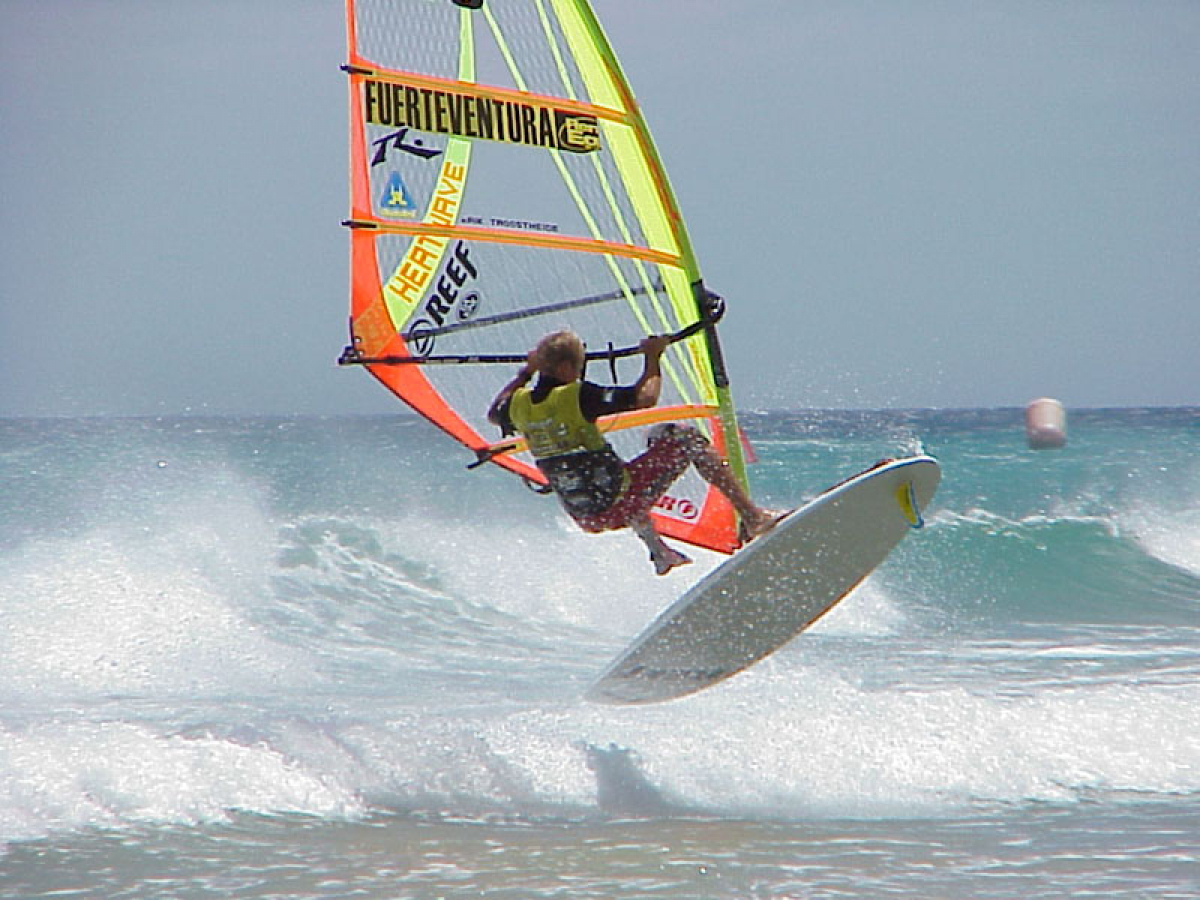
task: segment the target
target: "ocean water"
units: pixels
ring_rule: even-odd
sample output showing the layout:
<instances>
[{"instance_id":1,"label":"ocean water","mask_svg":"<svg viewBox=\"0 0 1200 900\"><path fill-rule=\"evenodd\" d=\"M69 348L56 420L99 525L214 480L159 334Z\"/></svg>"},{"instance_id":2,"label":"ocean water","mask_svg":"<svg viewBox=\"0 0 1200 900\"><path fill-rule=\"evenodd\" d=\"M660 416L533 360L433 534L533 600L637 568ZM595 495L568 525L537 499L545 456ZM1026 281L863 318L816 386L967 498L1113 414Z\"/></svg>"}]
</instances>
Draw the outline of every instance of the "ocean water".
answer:
<instances>
[{"instance_id":1,"label":"ocean water","mask_svg":"<svg viewBox=\"0 0 1200 900\"><path fill-rule=\"evenodd\" d=\"M0 897L463 898L1200 897L1200 409L1071 410L1069 446L1061 450L1027 450L1019 410L759 414L744 421L761 460L751 473L756 496L767 505L792 506L880 458L925 450L941 459L944 478L924 531L913 533L865 583L814 628L747 673L691 698L651 707L610 708L579 700L590 680L656 614L718 561L700 553L695 565L657 579L631 534L582 535L554 507L500 470L466 471L469 455L419 421L404 417L0 420Z\"/></svg>"}]
</instances>

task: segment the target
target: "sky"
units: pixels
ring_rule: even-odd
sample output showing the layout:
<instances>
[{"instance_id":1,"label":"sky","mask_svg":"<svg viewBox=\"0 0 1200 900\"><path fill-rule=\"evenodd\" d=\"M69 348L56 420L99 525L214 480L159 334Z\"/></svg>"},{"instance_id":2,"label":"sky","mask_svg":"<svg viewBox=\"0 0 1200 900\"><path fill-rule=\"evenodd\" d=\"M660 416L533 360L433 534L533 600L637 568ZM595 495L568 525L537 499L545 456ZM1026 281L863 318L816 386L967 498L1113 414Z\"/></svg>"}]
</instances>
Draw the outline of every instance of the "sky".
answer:
<instances>
[{"instance_id":1,"label":"sky","mask_svg":"<svg viewBox=\"0 0 1200 900\"><path fill-rule=\"evenodd\" d=\"M750 409L1010 407L1049 395L1072 407L1199 405L1200 378L1200 4L1191 0L1017 0L965 3L954 0L594 0L595 7L641 104L682 207L707 284L729 300L721 335L739 406ZM346 337L348 264L344 57L343 9L338 0L1 0L0 5L0 416L389 413L400 405L363 372L334 365Z\"/></svg>"}]
</instances>

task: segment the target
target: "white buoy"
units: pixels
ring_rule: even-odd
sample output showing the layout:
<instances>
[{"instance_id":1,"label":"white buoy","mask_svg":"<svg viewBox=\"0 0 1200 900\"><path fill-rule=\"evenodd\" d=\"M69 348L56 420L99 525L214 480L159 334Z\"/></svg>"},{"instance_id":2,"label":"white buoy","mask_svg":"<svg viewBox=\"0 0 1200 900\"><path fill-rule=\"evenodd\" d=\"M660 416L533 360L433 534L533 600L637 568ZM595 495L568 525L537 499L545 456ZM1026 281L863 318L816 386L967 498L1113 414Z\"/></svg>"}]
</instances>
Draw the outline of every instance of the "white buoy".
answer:
<instances>
[{"instance_id":1,"label":"white buoy","mask_svg":"<svg viewBox=\"0 0 1200 900\"><path fill-rule=\"evenodd\" d=\"M1026 408L1026 434L1030 448L1036 449L1061 448L1067 443L1066 422L1066 415L1063 405L1057 400L1049 398L1042 398L1031 401Z\"/></svg>"}]
</instances>

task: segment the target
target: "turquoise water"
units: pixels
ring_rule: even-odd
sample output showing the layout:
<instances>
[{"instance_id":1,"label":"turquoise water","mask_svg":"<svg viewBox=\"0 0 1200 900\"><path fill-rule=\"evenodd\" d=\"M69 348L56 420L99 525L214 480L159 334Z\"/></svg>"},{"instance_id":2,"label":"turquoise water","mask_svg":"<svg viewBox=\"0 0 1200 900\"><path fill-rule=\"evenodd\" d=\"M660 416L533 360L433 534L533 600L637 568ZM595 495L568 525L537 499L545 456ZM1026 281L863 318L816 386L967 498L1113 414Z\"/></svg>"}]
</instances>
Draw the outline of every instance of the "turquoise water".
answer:
<instances>
[{"instance_id":1,"label":"turquoise water","mask_svg":"<svg viewBox=\"0 0 1200 900\"><path fill-rule=\"evenodd\" d=\"M928 451L943 463L943 481L924 530L911 535L873 576L817 626L765 662L714 689L675 703L624 710L581 703L585 686L646 623L719 560L713 555L657 580L630 534L582 535L547 501L501 471L465 471L470 456L417 421L401 418L0 420L0 875L0 897L922 897L1200 896L1200 409L1070 411L1070 445L1054 452L1026 448L1019 410L772 413L745 417L759 460L751 476L760 502L790 507L882 457Z\"/></svg>"}]
</instances>

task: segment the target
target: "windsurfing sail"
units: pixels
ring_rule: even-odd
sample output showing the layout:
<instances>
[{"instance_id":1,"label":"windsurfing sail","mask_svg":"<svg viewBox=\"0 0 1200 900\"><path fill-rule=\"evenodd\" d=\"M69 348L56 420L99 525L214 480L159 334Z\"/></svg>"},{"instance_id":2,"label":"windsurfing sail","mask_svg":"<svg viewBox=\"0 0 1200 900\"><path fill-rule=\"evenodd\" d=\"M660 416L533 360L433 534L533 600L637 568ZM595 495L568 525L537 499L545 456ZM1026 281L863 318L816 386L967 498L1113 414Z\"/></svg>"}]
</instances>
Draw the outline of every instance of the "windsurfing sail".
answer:
<instances>
[{"instance_id":1,"label":"windsurfing sail","mask_svg":"<svg viewBox=\"0 0 1200 900\"><path fill-rule=\"evenodd\" d=\"M350 168L351 340L341 362L364 365L387 389L478 456L540 485L546 482L519 441L499 435L486 420L487 405L513 372L482 361L520 361L544 334L567 327L581 336L590 354L589 381L630 384L640 372L641 358L631 351L647 334L679 334L663 358L664 385L659 407L605 418L598 424L626 460L644 450L646 429L660 422L687 420L699 427L746 480L735 414L715 329L721 306L705 288L677 205L645 122L609 44L586 0L347 0ZM696 545L731 553L738 545L735 514L726 500L691 471L661 499L653 515L661 533Z\"/></svg>"}]
</instances>

